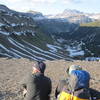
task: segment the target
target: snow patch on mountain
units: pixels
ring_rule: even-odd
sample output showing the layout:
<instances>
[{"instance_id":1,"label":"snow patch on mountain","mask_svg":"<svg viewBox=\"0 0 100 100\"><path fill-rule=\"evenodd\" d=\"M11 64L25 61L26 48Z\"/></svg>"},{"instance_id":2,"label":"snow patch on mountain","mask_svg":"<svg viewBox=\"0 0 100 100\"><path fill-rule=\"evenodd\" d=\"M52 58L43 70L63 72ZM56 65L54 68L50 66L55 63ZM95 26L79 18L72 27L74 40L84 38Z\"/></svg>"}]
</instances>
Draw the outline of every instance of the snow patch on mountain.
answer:
<instances>
[{"instance_id":1,"label":"snow patch on mountain","mask_svg":"<svg viewBox=\"0 0 100 100\"><path fill-rule=\"evenodd\" d=\"M56 40L60 43L64 43L63 42L67 40L64 40L66 39L60 38Z\"/></svg>"},{"instance_id":2,"label":"snow patch on mountain","mask_svg":"<svg viewBox=\"0 0 100 100\"><path fill-rule=\"evenodd\" d=\"M86 57L85 60L88 61L100 61L100 57Z\"/></svg>"},{"instance_id":3,"label":"snow patch on mountain","mask_svg":"<svg viewBox=\"0 0 100 100\"><path fill-rule=\"evenodd\" d=\"M7 32L0 31L0 34L9 35L11 34L8 32Z\"/></svg>"},{"instance_id":4,"label":"snow patch on mountain","mask_svg":"<svg viewBox=\"0 0 100 100\"><path fill-rule=\"evenodd\" d=\"M72 47L68 46L67 50L69 53L70 58L71 57L80 56L84 56L84 54L85 54L83 50L77 50L77 48L76 47Z\"/></svg>"},{"instance_id":5,"label":"snow patch on mountain","mask_svg":"<svg viewBox=\"0 0 100 100\"><path fill-rule=\"evenodd\" d=\"M57 52L58 49L63 49L61 47L49 44L47 44L47 46L49 49L49 51L53 52Z\"/></svg>"}]
</instances>

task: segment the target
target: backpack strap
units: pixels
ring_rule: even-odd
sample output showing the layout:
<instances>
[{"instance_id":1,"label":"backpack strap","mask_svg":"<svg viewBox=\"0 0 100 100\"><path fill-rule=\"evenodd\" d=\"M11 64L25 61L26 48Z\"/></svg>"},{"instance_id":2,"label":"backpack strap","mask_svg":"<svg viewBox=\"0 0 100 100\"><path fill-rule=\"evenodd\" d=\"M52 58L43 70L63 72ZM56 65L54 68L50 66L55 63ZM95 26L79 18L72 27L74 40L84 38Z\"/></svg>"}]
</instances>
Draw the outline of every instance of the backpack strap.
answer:
<instances>
[{"instance_id":1,"label":"backpack strap","mask_svg":"<svg viewBox=\"0 0 100 100\"><path fill-rule=\"evenodd\" d=\"M89 88L80 88L81 89L74 90L71 92L72 98L76 95L75 94L75 92L82 91L80 90L83 89L83 91L86 90L87 91L86 95L87 94L89 100L93 100L92 96L90 92ZM74 99L72 99L70 99L72 100Z\"/></svg>"}]
</instances>

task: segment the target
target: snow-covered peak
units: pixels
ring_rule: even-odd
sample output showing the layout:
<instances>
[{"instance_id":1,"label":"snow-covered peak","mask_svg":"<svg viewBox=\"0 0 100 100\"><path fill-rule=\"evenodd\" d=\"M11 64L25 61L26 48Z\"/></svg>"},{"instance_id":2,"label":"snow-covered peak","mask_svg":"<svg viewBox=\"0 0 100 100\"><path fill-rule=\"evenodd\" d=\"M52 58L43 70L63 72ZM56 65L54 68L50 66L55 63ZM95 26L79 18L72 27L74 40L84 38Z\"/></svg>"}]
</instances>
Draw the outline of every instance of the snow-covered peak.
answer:
<instances>
[{"instance_id":1,"label":"snow-covered peak","mask_svg":"<svg viewBox=\"0 0 100 100\"><path fill-rule=\"evenodd\" d=\"M42 13L30 10L30 11L27 12L26 15L33 18L33 19L37 20L41 20L46 18Z\"/></svg>"},{"instance_id":2,"label":"snow-covered peak","mask_svg":"<svg viewBox=\"0 0 100 100\"><path fill-rule=\"evenodd\" d=\"M88 15L89 17L96 20L100 20L100 13L96 14Z\"/></svg>"},{"instance_id":3,"label":"snow-covered peak","mask_svg":"<svg viewBox=\"0 0 100 100\"><path fill-rule=\"evenodd\" d=\"M74 9L65 9L63 12L55 15L51 15L47 16L50 20L50 18L53 19L67 19L69 22L74 23L80 23L78 24L83 23L92 22L96 20L97 18L97 20L100 19L100 14L98 14L88 13L88 14Z\"/></svg>"},{"instance_id":4,"label":"snow-covered peak","mask_svg":"<svg viewBox=\"0 0 100 100\"><path fill-rule=\"evenodd\" d=\"M74 9L65 9L63 12L63 14L75 15L79 14L83 14L84 13Z\"/></svg>"}]
</instances>

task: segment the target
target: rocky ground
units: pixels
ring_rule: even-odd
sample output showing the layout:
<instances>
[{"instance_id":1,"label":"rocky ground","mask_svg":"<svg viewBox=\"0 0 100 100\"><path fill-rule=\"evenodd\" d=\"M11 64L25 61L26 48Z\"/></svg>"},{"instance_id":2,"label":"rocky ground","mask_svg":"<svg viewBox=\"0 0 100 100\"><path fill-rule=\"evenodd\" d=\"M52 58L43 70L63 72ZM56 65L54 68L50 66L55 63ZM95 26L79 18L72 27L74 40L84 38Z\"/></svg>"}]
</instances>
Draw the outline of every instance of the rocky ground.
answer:
<instances>
[{"instance_id":1,"label":"rocky ground","mask_svg":"<svg viewBox=\"0 0 100 100\"><path fill-rule=\"evenodd\" d=\"M20 85L23 78L30 72L31 72L32 67L34 62L27 59L12 59L0 58L0 100L23 100L21 89ZM73 62L61 60L58 60L54 61L46 61L47 67L45 74L49 77L51 78L52 82L52 92L51 97L52 99L50 100L54 100L54 91L56 86L60 79L66 79L67 76L66 71L66 70L69 66L73 64L77 64L83 66L83 69L88 71L91 75L90 87L99 91L100 91L100 62L94 61L91 62L87 61L75 61Z\"/></svg>"}]
</instances>

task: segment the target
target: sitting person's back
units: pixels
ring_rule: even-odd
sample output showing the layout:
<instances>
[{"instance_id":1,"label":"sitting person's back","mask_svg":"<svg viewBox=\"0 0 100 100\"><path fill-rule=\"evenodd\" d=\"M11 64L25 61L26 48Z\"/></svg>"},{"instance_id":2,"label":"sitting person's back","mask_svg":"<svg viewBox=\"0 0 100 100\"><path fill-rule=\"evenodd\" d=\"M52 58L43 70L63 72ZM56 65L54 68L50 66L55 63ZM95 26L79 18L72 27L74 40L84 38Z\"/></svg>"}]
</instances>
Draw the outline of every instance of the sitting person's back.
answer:
<instances>
[{"instance_id":1,"label":"sitting person's back","mask_svg":"<svg viewBox=\"0 0 100 100\"><path fill-rule=\"evenodd\" d=\"M64 86L65 87L68 88L69 80L70 75L73 70L82 70L82 67L78 65L72 65L67 69L66 73L67 71L67 78L64 80L60 80L60 81L57 86L55 92L55 97L57 98L62 91Z\"/></svg>"},{"instance_id":2,"label":"sitting person's back","mask_svg":"<svg viewBox=\"0 0 100 100\"><path fill-rule=\"evenodd\" d=\"M65 85L63 85L62 88L62 89L59 94L58 99L59 100L88 100L92 97L91 96L89 92L89 84L90 76L88 72L81 70L75 69L73 68L72 70L72 67L70 71L69 69L69 78L66 82L66 80L61 82ZM57 90L56 91L57 93Z\"/></svg>"},{"instance_id":3,"label":"sitting person's back","mask_svg":"<svg viewBox=\"0 0 100 100\"><path fill-rule=\"evenodd\" d=\"M27 92L26 93L24 100L49 100L50 99L49 95L50 97L51 89L51 81L48 77L44 76L44 71L46 66L45 65L43 62L37 62L33 67L33 73L31 74L30 75L24 82L23 80L23 87L25 87Z\"/></svg>"}]
</instances>

